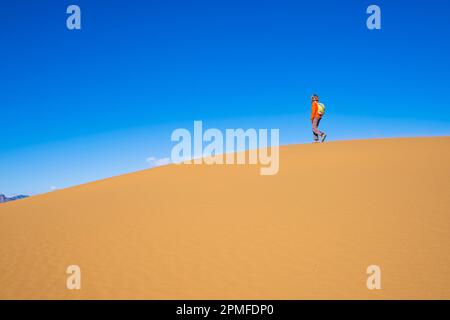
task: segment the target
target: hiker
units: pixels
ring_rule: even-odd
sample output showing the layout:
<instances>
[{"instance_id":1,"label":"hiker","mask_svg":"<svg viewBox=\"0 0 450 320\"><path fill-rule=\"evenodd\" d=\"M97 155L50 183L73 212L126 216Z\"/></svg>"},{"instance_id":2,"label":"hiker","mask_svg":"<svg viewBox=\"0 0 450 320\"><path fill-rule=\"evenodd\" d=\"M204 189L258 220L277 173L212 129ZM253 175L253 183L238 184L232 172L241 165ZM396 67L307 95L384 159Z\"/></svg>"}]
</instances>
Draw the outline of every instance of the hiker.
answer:
<instances>
[{"instance_id":1,"label":"hiker","mask_svg":"<svg viewBox=\"0 0 450 320\"><path fill-rule=\"evenodd\" d=\"M311 118L312 127L314 142L315 143L319 142L319 137L321 138L320 142L324 142L326 135L324 132L320 131L318 127L324 113L325 109L324 105L320 103L319 102L319 96L315 94L313 94L311 98L312 105Z\"/></svg>"}]
</instances>

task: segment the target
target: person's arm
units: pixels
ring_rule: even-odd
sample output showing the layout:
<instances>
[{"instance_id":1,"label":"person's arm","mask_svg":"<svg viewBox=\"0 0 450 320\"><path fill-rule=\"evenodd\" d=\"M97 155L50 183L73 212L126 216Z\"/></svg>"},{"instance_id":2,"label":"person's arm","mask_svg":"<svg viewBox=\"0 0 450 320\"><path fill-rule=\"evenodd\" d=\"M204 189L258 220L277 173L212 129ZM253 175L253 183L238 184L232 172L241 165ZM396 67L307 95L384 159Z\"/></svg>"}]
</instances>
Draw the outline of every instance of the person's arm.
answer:
<instances>
[{"instance_id":1,"label":"person's arm","mask_svg":"<svg viewBox=\"0 0 450 320\"><path fill-rule=\"evenodd\" d=\"M311 121L313 121L317 114L318 106L317 107L317 103L315 100L312 104L311 117Z\"/></svg>"}]
</instances>

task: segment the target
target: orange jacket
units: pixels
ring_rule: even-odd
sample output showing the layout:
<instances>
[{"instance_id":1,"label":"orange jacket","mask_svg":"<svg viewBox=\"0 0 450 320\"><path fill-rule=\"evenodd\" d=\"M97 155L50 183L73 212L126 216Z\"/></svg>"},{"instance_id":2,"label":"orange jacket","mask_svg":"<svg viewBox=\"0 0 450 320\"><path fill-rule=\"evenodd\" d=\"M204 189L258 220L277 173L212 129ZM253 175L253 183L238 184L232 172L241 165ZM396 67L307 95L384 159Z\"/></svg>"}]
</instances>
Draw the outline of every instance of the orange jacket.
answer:
<instances>
[{"instance_id":1,"label":"orange jacket","mask_svg":"<svg viewBox=\"0 0 450 320\"><path fill-rule=\"evenodd\" d=\"M319 119L323 116L319 114L318 113L318 105L317 101L313 101L312 103L311 114L311 122L312 120L313 122L314 118L319 118Z\"/></svg>"}]
</instances>

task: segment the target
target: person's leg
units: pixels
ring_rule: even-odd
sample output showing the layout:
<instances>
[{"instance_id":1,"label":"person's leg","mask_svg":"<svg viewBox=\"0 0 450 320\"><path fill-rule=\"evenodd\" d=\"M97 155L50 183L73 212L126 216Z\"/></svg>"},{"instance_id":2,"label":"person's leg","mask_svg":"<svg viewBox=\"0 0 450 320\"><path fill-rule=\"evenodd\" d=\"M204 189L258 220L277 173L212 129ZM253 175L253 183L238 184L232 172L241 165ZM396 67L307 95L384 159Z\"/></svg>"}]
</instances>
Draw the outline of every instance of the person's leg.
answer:
<instances>
[{"instance_id":1,"label":"person's leg","mask_svg":"<svg viewBox=\"0 0 450 320\"><path fill-rule=\"evenodd\" d=\"M322 133L318 128L319 122L320 124L320 119L318 118L314 118L312 124L313 137L315 142L319 141L319 136L323 135L322 134Z\"/></svg>"},{"instance_id":2,"label":"person's leg","mask_svg":"<svg viewBox=\"0 0 450 320\"><path fill-rule=\"evenodd\" d=\"M321 138L320 142L324 142L326 137L326 133L321 131L318 129L321 119L322 118L317 118L313 120L315 120L315 124L313 121L313 130L316 135Z\"/></svg>"},{"instance_id":3,"label":"person's leg","mask_svg":"<svg viewBox=\"0 0 450 320\"><path fill-rule=\"evenodd\" d=\"M322 131L319 130L319 132L321 132L319 136L320 136L321 140L319 141L324 142L326 137L326 133ZM321 118L319 118L317 123L317 127L318 127L321 120Z\"/></svg>"},{"instance_id":4,"label":"person's leg","mask_svg":"<svg viewBox=\"0 0 450 320\"><path fill-rule=\"evenodd\" d=\"M318 142L319 138L319 136L314 132L314 128L312 131L313 136L313 140L314 142Z\"/></svg>"},{"instance_id":5,"label":"person's leg","mask_svg":"<svg viewBox=\"0 0 450 320\"><path fill-rule=\"evenodd\" d=\"M319 138L319 137L314 131L313 134L313 138L314 142L318 142Z\"/></svg>"}]
</instances>

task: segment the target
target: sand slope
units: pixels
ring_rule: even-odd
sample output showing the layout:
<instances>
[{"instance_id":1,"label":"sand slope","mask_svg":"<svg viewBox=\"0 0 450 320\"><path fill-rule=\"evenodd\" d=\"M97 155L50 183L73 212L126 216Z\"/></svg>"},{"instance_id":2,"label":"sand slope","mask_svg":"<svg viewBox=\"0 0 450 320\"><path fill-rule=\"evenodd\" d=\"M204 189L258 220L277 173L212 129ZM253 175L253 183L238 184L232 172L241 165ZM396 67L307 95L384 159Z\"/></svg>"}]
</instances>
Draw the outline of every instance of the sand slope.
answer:
<instances>
[{"instance_id":1,"label":"sand slope","mask_svg":"<svg viewBox=\"0 0 450 320\"><path fill-rule=\"evenodd\" d=\"M258 166L242 166L172 165L112 178L19 201L0 205L0 298L51 299L143 298L148 299L208 299L212 298L281 299L349 298L353 299L450 298L450 137L332 142L320 145L295 145L283 147L280 152L280 170L277 176L260 176ZM66 266L78 264L82 271L82 290L66 290ZM382 290L368 290L366 286L366 267L372 264L380 265L382 272Z\"/></svg>"}]
</instances>

